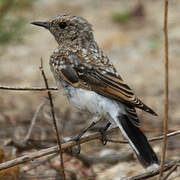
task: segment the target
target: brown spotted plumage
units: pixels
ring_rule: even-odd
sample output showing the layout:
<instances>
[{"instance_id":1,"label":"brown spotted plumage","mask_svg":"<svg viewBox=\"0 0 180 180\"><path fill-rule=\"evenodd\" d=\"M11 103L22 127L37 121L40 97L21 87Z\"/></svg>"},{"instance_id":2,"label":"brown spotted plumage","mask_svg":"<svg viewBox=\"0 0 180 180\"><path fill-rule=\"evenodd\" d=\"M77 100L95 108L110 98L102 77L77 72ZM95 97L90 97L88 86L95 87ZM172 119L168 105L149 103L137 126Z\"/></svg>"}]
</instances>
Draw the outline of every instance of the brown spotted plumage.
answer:
<instances>
[{"instance_id":1,"label":"brown spotted plumage","mask_svg":"<svg viewBox=\"0 0 180 180\"><path fill-rule=\"evenodd\" d=\"M155 164L157 166L158 161L156 156L143 133L138 129L139 122L135 108L141 109L153 115L157 115L152 109L147 106L134 94L132 90L123 80L116 70L112 63L99 47L94 39L92 28L90 24L83 18L69 15L59 15L54 18L45 22L33 22L32 24L44 27L52 33L58 43L58 47L54 51L50 58L50 64L51 70L58 84L59 84L64 88L67 97L72 104L80 109L88 111L92 113L96 116L99 116L108 119L111 123L115 123L121 130L123 134L127 139L137 155L138 158L145 167L150 167Z\"/></svg>"}]
</instances>

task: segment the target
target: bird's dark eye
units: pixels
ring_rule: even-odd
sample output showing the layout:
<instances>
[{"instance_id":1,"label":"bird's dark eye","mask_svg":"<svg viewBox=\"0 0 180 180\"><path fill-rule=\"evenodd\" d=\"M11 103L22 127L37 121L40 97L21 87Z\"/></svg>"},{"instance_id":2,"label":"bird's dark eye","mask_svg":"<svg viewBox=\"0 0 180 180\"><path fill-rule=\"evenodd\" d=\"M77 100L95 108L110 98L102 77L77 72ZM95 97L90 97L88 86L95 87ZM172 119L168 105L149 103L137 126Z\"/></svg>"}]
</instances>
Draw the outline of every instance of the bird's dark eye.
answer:
<instances>
[{"instance_id":1,"label":"bird's dark eye","mask_svg":"<svg viewBox=\"0 0 180 180\"><path fill-rule=\"evenodd\" d=\"M66 22L60 22L59 25L60 28L62 29L66 28L67 24Z\"/></svg>"}]
</instances>

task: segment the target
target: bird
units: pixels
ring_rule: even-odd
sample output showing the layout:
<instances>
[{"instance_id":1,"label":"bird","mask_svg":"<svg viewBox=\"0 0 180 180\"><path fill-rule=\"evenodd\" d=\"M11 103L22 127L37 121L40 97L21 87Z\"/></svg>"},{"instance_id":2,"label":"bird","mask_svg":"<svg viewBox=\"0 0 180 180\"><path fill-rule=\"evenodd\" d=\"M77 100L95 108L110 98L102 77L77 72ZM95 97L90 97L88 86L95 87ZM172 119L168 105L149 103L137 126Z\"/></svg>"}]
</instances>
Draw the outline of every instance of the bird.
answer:
<instances>
[{"instance_id":1,"label":"bird","mask_svg":"<svg viewBox=\"0 0 180 180\"><path fill-rule=\"evenodd\" d=\"M43 27L48 30L54 37L58 45L50 57L49 64L58 87L63 89L65 95L71 104L82 111L86 111L94 115L93 123L89 127L104 119L108 120L107 129L111 123L118 126L123 135L128 141L142 166L146 169L153 169L159 167L158 157L152 148L143 132L139 129L140 122L136 112L136 108L143 110L151 115L158 116L151 108L146 105L135 95L133 91L122 78L119 74L109 58L98 45L94 38L92 26L85 18L68 14L60 14L46 21L37 21L30 23L34 25ZM85 128L84 132L89 128Z\"/></svg>"}]
</instances>

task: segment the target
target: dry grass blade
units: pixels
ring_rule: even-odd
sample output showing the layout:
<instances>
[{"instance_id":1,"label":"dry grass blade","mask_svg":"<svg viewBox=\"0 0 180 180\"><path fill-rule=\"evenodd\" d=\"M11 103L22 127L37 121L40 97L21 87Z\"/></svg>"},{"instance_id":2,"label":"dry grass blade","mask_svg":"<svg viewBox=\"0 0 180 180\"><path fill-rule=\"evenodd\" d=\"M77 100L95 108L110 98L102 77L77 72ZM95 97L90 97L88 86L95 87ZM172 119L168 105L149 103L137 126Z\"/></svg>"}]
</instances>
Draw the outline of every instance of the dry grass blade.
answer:
<instances>
[{"instance_id":1,"label":"dry grass blade","mask_svg":"<svg viewBox=\"0 0 180 180\"><path fill-rule=\"evenodd\" d=\"M23 139L26 141L28 141L29 140L32 133L32 131L35 125L38 115L40 111L44 106L45 104L45 100L42 101L44 102L41 102L37 109L36 110L36 111L32 119L31 124L29 128L28 132L25 138Z\"/></svg>"},{"instance_id":2,"label":"dry grass blade","mask_svg":"<svg viewBox=\"0 0 180 180\"><path fill-rule=\"evenodd\" d=\"M48 91L47 92L49 98L51 110L53 122L56 133L58 145L59 147L60 158L61 166L60 170L62 175L63 180L67 179L65 177L64 166L63 159L63 155L61 145L60 133L59 133L56 121L55 115L54 106L51 93L52 92ZM48 82L44 71L43 68L43 61L41 57L41 64L40 68L44 81L45 85L48 90L49 87Z\"/></svg>"},{"instance_id":3,"label":"dry grass blade","mask_svg":"<svg viewBox=\"0 0 180 180\"><path fill-rule=\"evenodd\" d=\"M164 30L165 46L165 113L165 117L163 122L164 128L164 137L162 151L162 156L161 160L159 180L163 177L163 171L165 159L166 153L167 138L168 122L168 103L169 105L168 99L169 93L168 95L169 88L168 75L169 75L168 71L169 66L168 68L168 26L168 0L164 0Z\"/></svg>"}]
</instances>

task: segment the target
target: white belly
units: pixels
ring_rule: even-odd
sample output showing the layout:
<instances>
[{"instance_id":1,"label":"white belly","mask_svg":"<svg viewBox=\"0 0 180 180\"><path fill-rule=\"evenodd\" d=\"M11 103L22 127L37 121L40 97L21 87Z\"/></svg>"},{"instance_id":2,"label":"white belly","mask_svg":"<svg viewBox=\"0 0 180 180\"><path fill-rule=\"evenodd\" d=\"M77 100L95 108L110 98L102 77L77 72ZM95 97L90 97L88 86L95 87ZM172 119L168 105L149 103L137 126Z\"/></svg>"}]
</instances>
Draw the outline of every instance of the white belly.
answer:
<instances>
[{"instance_id":1,"label":"white belly","mask_svg":"<svg viewBox=\"0 0 180 180\"><path fill-rule=\"evenodd\" d=\"M81 88L75 88L71 86L68 87L67 96L68 98L71 103L76 107L82 110L84 110L90 112L90 113L105 117L109 117L114 118L118 116L118 113L126 114L125 113L124 105L114 100L112 100L103 96L100 95L93 91L85 90Z\"/></svg>"}]
</instances>

